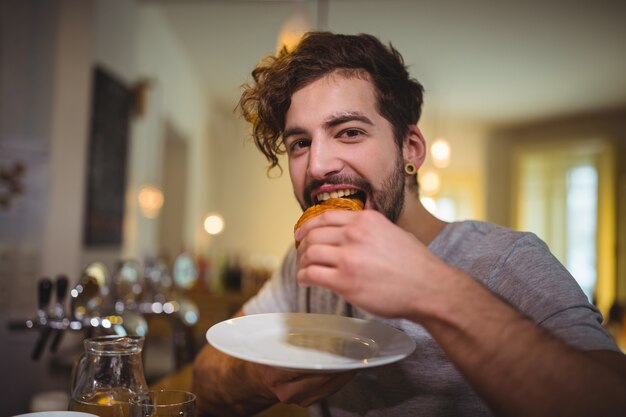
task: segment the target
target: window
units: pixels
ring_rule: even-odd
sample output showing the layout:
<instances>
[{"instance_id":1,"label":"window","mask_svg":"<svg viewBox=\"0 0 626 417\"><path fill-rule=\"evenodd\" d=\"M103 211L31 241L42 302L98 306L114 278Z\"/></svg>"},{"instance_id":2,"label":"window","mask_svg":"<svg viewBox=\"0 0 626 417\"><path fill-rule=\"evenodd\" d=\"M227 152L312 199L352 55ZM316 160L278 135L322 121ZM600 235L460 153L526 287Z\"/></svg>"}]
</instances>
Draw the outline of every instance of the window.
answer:
<instances>
[{"instance_id":1,"label":"window","mask_svg":"<svg viewBox=\"0 0 626 417\"><path fill-rule=\"evenodd\" d=\"M598 193L597 172L594 166L583 164L569 169L566 174L566 228L565 232L566 240L566 266L576 279L591 302L597 279L596 266L596 257L597 247L596 243L597 227L597 199Z\"/></svg>"},{"instance_id":2,"label":"window","mask_svg":"<svg viewBox=\"0 0 626 417\"><path fill-rule=\"evenodd\" d=\"M514 208L514 224L517 229L534 232L547 243L554 254L572 274L590 300L607 309L615 296L614 291L615 270L613 253L609 248L614 247L615 231L600 221L601 216L613 217L614 206L612 202L613 195L611 191L613 181L612 156L609 145L602 141L591 141L526 144L518 146L515 153L515 186L518 191Z\"/></svg>"}]
</instances>

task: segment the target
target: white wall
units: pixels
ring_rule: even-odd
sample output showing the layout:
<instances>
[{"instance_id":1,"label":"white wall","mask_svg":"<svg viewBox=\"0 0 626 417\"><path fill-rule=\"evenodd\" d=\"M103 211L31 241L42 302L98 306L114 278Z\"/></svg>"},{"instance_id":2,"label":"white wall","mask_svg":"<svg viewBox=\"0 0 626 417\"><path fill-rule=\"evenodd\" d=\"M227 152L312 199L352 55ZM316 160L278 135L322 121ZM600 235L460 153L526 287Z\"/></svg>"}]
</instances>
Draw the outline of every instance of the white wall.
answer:
<instances>
[{"instance_id":1,"label":"white wall","mask_svg":"<svg viewBox=\"0 0 626 417\"><path fill-rule=\"evenodd\" d=\"M159 7L145 4L140 8L139 31L136 59L138 75L154 80L152 96L148 102L148 116L135 122L129 193L134 193L139 185L146 181L159 183L162 179L161 166L152 163L160 158L164 125L168 124L175 129L177 136L187 140L189 157L185 228L187 247L198 254L213 256L225 252L262 258L271 265L275 265L292 242L292 227L301 212L293 197L287 171L280 179L269 179L266 175L267 162L248 139L248 128L234 110L240 90L234 85L233 96L226 98L212 94L201 82L201 78L194 68L192 59L180 45L174 33L169 30L168 21L161 13ZM158 252L156 232L153 221L142 218L135 207L130 207L129 228L125 234L124 255L137 257ZM225 215L226 229L220 236L210 237L204 232L202 224L205 214L210 211L217 211Z\"/></svg>"},{"instance_id":2,"label":"white wall","mask_svg":"<svg viewBox=\"0 0 626 417\"><path fill-rule=\"evenodd\" d=\"M221 253L226 252L244 257L266 258L270 265L275 265L293 242L293 225L302 213L294 198L287 168L285 161L281 164L285 171L282 176L277 177L279 170L273 170L271 175L277 178L268 178L266 174L267 162L265 158L256 148L249 137L249 128L233 111L235 105L232 101L213 105L211 117L211 138L215 170L211 175L217 181L212 209L221 212L225 218L225 228L224 233L213 238L212 248L214 252Z\"/></svg>"},{"instance_id":3,"label":"white wall","mask_svg":"<svg viewBox=\"0 0 626 417\"><path fill-rule=\"evenodd\" d=\"M186 141L190 157L186 166L189 183L179 185L187 188L187 201L178 203L185 207L184 241L186 247L192 250L202 250L206 245L206 234L199 232L200 219L206 208L210 186L205 182L208 165L204 156L209 153L205 130L207 113L204 90L187 56L168 29L167 24L157 9L148 4L141 5L125 0L97 0L95 17L96 37L94 45L94 63L102 65L118 76L131 87L141 80L149 80L145 114L135 117L131 122L127 178L126 203L124 218L123 245L121 249L86 249L83 254L83 263L93 260L104 260L111 268L119 258L143 260L147 256L153 257L159 254L159 222L168 220L146 218L141 214L137 202L137 192L144 183L160 186L163 179L162 164L166 133L166 127L175 129L179 137Z\"/></svg>"},{"instance_id":4,"label":"white wall","mask_svg":"<svg viewBox=\"0 0 626 417\"><path fill-rule=\"evenodd\" d=\"M158 224L156 220L146 219L139 212L134 197L139 187L145 183L161 184L163 151L167 125L171 126L187 143L189 159L187 168L189 181L187 187L185 207L185 238L187 246L191 249L203 250L206 246L206 234L201 232L202 218L206 210L211 189L207 179L209 167L206 156L209 152L206 130L207 110L205 91L186 54L172 34L158 9L150 5L143 5L139 11L137 48L135 56L138 76L151 80L146 115L134 121L131 166L128 186L129 204L126 214L128 226L124 234L123 256L140 259L145 255L154 256L158 254Z\"/></svg>"},{"instance_id":5,"label":"white wall","mask_svg":"<svg viewBox=\"0 0 626 417\"><path fill-rule=\"evenodd\" d=\"M90 17L89 24L93 33L93 38L90 47L90 77L95 66L103 67L106 71L128 87L132 87L137 78L136 61L135 57L137 40L136 29L138 18L138 7L136 3L126 0L92 0L93 6L93 12ZM104 263L112 273L122 255L122 248L115 247L81 247L81 268L91 262L97 261ZM132 131L129 135L129 152L133 142ZM130 157L128 157L127 177L131 164Z\"/></svg>"},{"instance_id":6,"label":"white wall","mask_svg":"<svg viewBox=\"0 0 626 417\"><path fill-rule=\"evenodd\" d=\"M81 265L80 255L82 244L85 174L85 162L90 102L93 27L92 22L93 10L91 2L61 1L55 60L53 90L50 160L49 193L44 236L44 250L42 256L42 271L46 274L67 273L75 276Z\"/></svg>"}]
</instances>

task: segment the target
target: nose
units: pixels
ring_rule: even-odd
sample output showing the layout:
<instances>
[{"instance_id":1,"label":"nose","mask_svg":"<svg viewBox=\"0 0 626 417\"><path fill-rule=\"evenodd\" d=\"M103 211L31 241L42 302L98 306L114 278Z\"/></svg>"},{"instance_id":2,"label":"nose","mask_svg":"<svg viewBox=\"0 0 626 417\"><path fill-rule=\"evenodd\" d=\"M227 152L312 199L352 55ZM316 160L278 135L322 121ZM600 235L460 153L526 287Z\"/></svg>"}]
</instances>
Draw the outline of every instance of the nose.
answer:
<instances>
[{"instance_id":1,"label":"nose","mask_svg":"<svg viewBox=\"0 0 626 417\"><path fill-rule=\"evenodd\" d=\"M313 140L310 145L308 165L308 173L311 178L316 179L323 179L329 176L337 173L341 171L343 167L343 162L338 152L333 146L331 141L321 139L317 140Z\"/></svg>"}]
</instances>

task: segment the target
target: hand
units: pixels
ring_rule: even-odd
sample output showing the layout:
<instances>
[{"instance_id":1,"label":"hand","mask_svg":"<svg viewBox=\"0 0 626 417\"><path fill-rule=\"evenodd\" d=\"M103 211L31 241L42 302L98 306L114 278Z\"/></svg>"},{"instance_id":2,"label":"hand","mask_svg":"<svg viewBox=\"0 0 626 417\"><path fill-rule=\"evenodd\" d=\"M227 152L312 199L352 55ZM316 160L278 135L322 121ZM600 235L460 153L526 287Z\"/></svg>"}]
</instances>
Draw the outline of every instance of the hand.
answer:
<instances>
[{"instance_id":1,"label":"hand","mask_svg":"<svg viewBox=\"0 0 626 417\"><path fill-rule=\"evenodd\" d=\"M416 237L392 223L377 211L366 210L360 212L328 211L304 223L296 233L296 239L300 241L297 257L298 267L297 279L300 285L307 286L313 285L324 287L338 294L351 303L371 313L387 317L415 318L420 309L426 307L426 303L445 295L448 287L440 278L444 272L455 271L433 255Z\"/></svg>"},{"instance_id":2,"label":"hand","mask_svg":"<svg viewBox=\"0 0 626 417\"><path fill-rule=\"evenodd\" d=\"M332 373L303 373L285 370L273 367L260 365L258 370L261 380L264 384L280 402L299 405L303 407L307 407L316 402L334 393L342 387L355 376L356 371Z\"/></svg>"},{"instance_id":3,"label":"hand","mask_svg":"<svg viewBox=\"0 0 626 417\"><path fill-rule=\"evenodd\" d=\"M355 375L356 371L336 373L301 373L263 365L234 358L207 344L195 358L193 370L193 390L197 395L197 407L200 415L247 416L255 414L279 401L306 407L332 394L341 388ZM234 316L242 316L241 311Z\"/></svg>"}]
</instances>

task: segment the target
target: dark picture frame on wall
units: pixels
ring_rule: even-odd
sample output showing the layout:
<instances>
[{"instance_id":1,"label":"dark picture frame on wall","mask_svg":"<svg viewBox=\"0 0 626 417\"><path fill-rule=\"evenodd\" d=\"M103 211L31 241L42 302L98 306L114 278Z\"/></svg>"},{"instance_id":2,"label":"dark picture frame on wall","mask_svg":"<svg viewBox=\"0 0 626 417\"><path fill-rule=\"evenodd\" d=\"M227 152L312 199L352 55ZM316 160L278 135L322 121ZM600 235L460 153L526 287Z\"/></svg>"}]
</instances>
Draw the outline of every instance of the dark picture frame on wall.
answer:
<instances>
[{"instance_id":1,"label":"dark picture frame on wall","mask_svg":"<svg viewBox=\"0 0 626 417\"><path fill-rule=\"evenodd\" d=\"M101 66L96 66L93 71L90 127L87 163L86 200L84 223L84 245L88 247L120 246L122 242L128 155L130 122L134 99L133 90L118 78Z\"/></svg>"}]
</instances>

